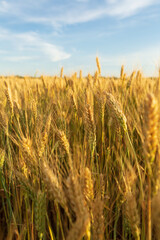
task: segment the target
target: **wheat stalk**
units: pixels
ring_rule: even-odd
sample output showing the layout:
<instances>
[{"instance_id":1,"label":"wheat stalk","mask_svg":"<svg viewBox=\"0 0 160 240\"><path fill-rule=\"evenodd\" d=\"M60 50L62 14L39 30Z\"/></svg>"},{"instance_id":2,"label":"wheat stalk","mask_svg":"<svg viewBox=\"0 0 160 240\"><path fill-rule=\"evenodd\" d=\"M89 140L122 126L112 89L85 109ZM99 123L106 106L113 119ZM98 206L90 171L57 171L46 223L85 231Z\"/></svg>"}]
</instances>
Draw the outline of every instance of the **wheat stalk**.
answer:
<instances>
[{"instance_id":1,"label":"wheat stalk","mask_svg":"<svg viewBox=\"0 0 160 240\"><path fill-rule=\"evenodd\" d=\"M151 184L152 166L155 160L155 154L157 149L158 143L158 117L157 102L153 94L149 93L147 96L147 98L145 104L145 130L144 134L145 136L144 145L144 149L146 161L147 171L147 182L148 186L147 199L147 240L151 240L152 238L151 219L151 197L152 189Z\"/></svg>"}]
</instances>

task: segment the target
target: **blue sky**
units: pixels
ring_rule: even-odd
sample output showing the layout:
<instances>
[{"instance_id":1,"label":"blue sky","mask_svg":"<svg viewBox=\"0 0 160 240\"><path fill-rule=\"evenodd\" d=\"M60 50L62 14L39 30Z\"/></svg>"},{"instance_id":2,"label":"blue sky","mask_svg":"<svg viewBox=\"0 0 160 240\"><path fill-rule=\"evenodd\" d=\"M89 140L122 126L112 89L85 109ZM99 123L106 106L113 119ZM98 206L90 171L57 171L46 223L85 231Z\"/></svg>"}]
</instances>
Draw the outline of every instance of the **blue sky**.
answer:
<instances>
[{"instance_id":1,"label":"blue sky","mask_svg":"<svg viewBox=\"0 0 160 240\"><path fill-rule=\"evenodd\" d=\"M142 70L145 76L154 75L158 75L158 70L160 66L160 0L40 0L36 1L30 0L0 0L0 74L11 75L11 74L26 75L52 75L59 74L62 66L64 67L64 74L70 74L81 69L85 75L90 72L92 75L96 69L96 55L100 60L102 71L102 75L107 76L119 75L121 65L124 64L128 75L133 69L138 69Z\"/></svg>"}]
</instances>

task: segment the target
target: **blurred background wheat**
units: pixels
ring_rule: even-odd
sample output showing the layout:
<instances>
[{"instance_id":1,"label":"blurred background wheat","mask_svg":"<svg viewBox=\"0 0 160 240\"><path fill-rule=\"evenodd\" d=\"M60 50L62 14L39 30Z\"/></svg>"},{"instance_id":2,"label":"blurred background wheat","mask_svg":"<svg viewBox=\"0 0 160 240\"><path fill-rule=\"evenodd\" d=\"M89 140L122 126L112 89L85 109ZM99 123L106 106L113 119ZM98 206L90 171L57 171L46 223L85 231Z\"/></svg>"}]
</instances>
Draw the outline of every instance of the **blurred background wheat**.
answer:
<instances>
[{"instance_id":1,"label":"blurred background wheat","mask_svg":"<svg viewBox=\"0 0 160 240\"><path fill-rule=\"evenodd\" d=\"M124 67L122 65L119 78L108 78L101 76L100 60L96 57L97 69L94 75L83 76L82 70L70 77L64 75L65 69L61 69L60 76L34 78L28 77L1 77L0 82L0 238L9 240L20 239L34 240L38 239L65 240L73 240L132 239L143 240L160 239L160 181L160 157L159 153L160 133L160 116L159 112L160 92L160 77L154 78L144 78L140 71L134 71L130 76L126 75Z\"/></svg>"}]
</instances>

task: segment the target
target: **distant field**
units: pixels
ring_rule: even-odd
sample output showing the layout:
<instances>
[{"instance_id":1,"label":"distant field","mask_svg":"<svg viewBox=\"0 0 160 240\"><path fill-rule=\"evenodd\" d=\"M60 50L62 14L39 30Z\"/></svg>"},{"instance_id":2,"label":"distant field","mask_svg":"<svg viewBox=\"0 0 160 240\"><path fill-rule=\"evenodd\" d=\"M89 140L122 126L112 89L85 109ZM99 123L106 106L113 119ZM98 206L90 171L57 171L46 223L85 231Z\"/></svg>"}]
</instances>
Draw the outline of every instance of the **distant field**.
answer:
<instances>
[{"instance_id":1,"label":"distant field","mask_svg":"<svg viewBox=\"0 0 160 240\"><path fill-rule=\"evenodd\" d=\"M100 63L97 57L97 70L94 75L83 76L83 71L70 77L63 74L63 67L59 76L43 76L36 78L15 76L9 77L1 76L0 81L0 239L12 240L16 239L29 240L46 239L57 240L100 240L104 239L109 240L129 240L133 239L140 240L160 240L160 153L159 149L160 139L160 77L154 78L144 78L140 71L135 71L129 77L125 73L124 67L122 65L119 78L106 78L101 75Z\"/></svg>"}]
</instances>

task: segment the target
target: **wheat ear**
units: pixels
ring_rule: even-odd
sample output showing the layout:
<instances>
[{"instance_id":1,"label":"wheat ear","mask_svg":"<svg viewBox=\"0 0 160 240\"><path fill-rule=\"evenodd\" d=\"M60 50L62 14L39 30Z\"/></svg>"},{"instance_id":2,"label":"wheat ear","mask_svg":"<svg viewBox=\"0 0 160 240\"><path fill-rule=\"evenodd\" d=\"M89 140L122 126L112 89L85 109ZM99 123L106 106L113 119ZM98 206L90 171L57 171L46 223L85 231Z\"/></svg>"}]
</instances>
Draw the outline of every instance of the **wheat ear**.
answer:
<instances>
[{"instance_id":1,"label":"wheat ear","mask_svg":"<svg viewBox=\"0 0 160 240\"><path fill-rule=\"evenodd\" d=\"M94 122L93 111L91 108L90 104L88 104L90 103L86 104L84 115L86 127L86 130L90 145L92 149L93 151L96 145L96 127Z\"/></svg>"},{"instance_id":2,"label":"wheat ear","mask_svg":"<svg viewBox=\"0 0 160 240\"><path fill-rule=\"evenodd\" d=\"M133 82L136 72L134 71L133 71L128 82L126 87L129 88L130 88L132 82Z\"/></svg>"},{"instance_id":3,"label":"wheat ear","mask_svg":"<svg viewBox=\"0 0 160 240\"><path fill-rule=\"evenodd\" d=\"M99 76L101 73L101 69L99 59L100 58L96 57L96 60L98 72Z\"/></svg>"},{"instance_id":4,"label":"wheat ear","mask_svg":"<svg viewBox=\"0 0 160 240\"><path fill-rule=\"evenodd\" d=\"M71 230L70 230L66 239L67 240L80 240L86 235L91 235L87 232L89 231L88 229L90 226L90 221L88 213L84 213L82 216L78 217L76 221L72 226Z\"/></svg>"},{"instance_id":5,"label":"wheat ear","mask_svg":"<svg viewBox=\"0 0 160 240\"><path fill-rule=\"evenodd\" d=\"M43 176L43 180L45 184L50 199L54 199L55 200L63 206L66 206L66 199L63 191L62 184L60 184L57 177L53 172L46 162L43 162L42 164L41 171Z\"/></svg>"},{"instance_id":6,"label":"wheat ear","mask_svg":"<svg viewBox=\"0 0 160 240\"><path fill-rule=\"evenodd\" d=\"M72 170L73 168L73 164L70 151L70 145L68 140L64 132L65 131L62 131L58 129L56 129L56 134L59 140L61 145L60 145L64 150L66 153L68 157L68 161L70 169Z\"/></svg>"},{"instance_id":7,"label":"wheat ear","mask_svg":"<svg viewBox=\"0 0 160 240\"><path fill-rule=\"evenodd\" d=\"M157 195L154 196L152 200L152 229L154 229L155 235L157 240L159 240L160 234L160 203L159 205L160 201L160 190L157 194Z\"/></svg>"},{"instance_id":8,"label":"wheat ear","mask_svg":"<svg viewBox=\"0 0 160 240\"><path fill-rule=\"evenodd\" d=\"M155 158L155 154L157 149L158 143L158 106L157 101L153 94L149 93L147 96L147 98L145 104L145 114L144 135L145 137L144 141L144 145L145 157L149 160L150 164L152 164Z\"/></svg>"},{"instance_id":9,"label":"wheat ear","mask_svg":"<svg viewBox=\"0 0 160 240\"><path fill-rule=\"evenodd\" d=\"M60 78L64 77L63 76L63 73L64 69L62 66L60 74Z\"/></svg>"},{"instance_id":10,"label":"wheat ear","mask_svg":"<svg viewBox=\"0 0 160 240\"><path fill-rule=\"evenodd\" d=\"M85 200L83 196L82 189L78 180L78 177L76 173L73 174L72 171L71 173L67 179L65 185L66 183L66 195L71 208L74 212L76 215L76 222L73 224L71 229L68 234L67 239L68 240L80 240L84 235L88 235L89 228L90 224L90 219L88 210L85 204Z\"/></svg>"},{"instance_id":11,"label":"wheat ear","mask_svg":"<svg viewBox=\"0 0 160 240\"><path fill-rule=\"evenodd\" d=\"M120 78L123 80L124 78L124 65L121 66Z\"/></svg>"},{"instance_id":12,"label":"wheat ear","mask_svg":"<svg viewBox=\"0 0 160 240\"><path fill-rule=\"evenodd\" d=\"M91 208L92 202L94 198L94 194L93 183L92 179L91 172L89 169L89 168L86 167L84 171L83 178L83 191L84 197L86 201L89 208Z\"/></svg>"},{"instance_id":13,"label":"wheat ear","mask_svg":"<svg viewBox=\"0 0 160 240\"><path fill-rule=\"evenodd\" d=\"M99 195L98 194L93 203L92 209L93 217L93 222L92 226L93 230L93 239L96 240L103 240L104 238L104 217L103 213L104 209L104 200L100 198L102 197Z\"/></svg>"},{"instance_id":14,"label":"wheat ear","mask_svg":"<svg viewBox=\"0 0 160 240\"><path fill-rule=\"evenodd\" d=\"M122 111L122 110L119 103L117 102L112 94L108 93L106 93L106 104L109 109L109 113L110 112L112 117L116 120L125 132L127 132L127 120L123 112Z\"/></svg>"},{"instance_id":15,"label":"wheat ear","mask_svg":"<svg viewBox=\"0 0 160 240\"><path fill-rule=\"evenodd\" d=\"M50 114L47 119L44 131L42 135L42 138L40 146L38 153L39 154L39 158L41 158L44 152L46 143L47 143L49 133L51 122L52 119L51 114Z\"/></svg>"},{"instance_id":16,"label":"wheat ear","mask_svg":"<svg viewBox=\"0 0 160 240\"><path fill-rule=\"evenodd\" d=\"M125 195L126 202L125 203L125 213L130 225L132 232L132 233L136 240L140 240L140 218L138 210L137 201L136 203L136 198L133 192L130 190L131 191L127 191Z\"/></svg>"},{"instance_id":17,"label":"wheat ear","mask_svg":"<svg viewBox=\"0 0 160 240\"><path fill-rule=\"evenodd\" d=\"M8 105L10 109L12 116L13 114L13 103L12 98L11 89L8 85L7 82L4 82L6 89L5 88L5 93L7 100Z\"/></svg>"},{"instance_id":18,"label":"wheat ear","mask_svg":"<svg viewBox=\"0 0 160 240\"><path fill-rule=\"evenodd\" d=\"M80 70L79 75L80 80L84 79L83 78L82 70Z\"/></svg>"},{"instance_id":19,"label":"wheat ear","mask_svg":"<svg viewBox=\"0 0 160 240\"><path fill-rule=\"evenodd\" d=\"M45 221L46 209L46 200L45 193L39 190L35 199L35 226L37 230L39 239L41 240L45 240L46 238L46 233L45 235L46 229Z\"/></svg>"}]
</instances>

